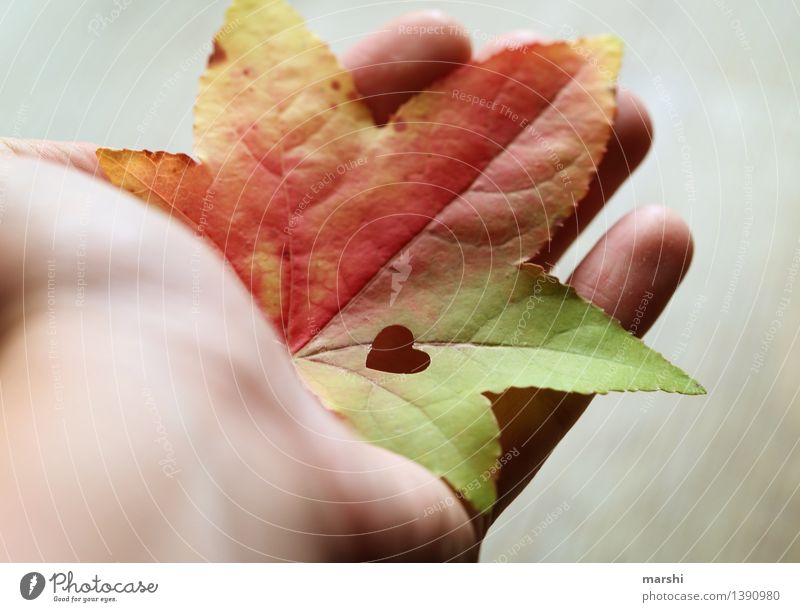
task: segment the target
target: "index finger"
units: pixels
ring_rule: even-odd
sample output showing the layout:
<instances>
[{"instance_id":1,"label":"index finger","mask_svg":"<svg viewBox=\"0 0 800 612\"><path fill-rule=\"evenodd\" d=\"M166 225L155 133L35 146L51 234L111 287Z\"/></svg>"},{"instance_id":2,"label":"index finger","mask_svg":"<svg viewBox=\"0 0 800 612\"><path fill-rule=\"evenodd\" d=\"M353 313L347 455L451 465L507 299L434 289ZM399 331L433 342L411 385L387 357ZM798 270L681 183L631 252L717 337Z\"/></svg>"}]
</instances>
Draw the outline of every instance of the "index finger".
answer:
<instances>
[{"instance_id":1,"label":"index finger","mask_svg":"<svg viewBox=\"0 0 800 612\"><path fill-rule=\"evenodd\" d=\"M344 66L353 73L356 87L370 108L377 123L382 124L407 100L416 93L427 88L430 84L471 59L471 43L463 27L441 11L426 10L407 14L389 22L385 26L354 45L341 59Z\"/></svg>"}]
</instances>

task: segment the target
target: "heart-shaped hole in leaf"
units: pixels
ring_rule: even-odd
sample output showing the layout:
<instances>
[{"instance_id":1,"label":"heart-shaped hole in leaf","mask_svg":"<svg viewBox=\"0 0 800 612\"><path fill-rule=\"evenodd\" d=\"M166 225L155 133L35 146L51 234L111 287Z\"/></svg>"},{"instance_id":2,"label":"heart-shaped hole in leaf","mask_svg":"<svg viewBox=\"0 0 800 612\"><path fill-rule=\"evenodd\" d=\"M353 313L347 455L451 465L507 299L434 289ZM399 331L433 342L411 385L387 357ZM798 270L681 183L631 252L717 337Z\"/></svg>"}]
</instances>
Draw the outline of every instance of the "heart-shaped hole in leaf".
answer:
<instances>
[{"instance_id":1,"label":"heart-shaped hole in leaf","mask_svg":"<svg viewBox=\"0 0 800 612\"><path fill-rule=\"evenodd\" d=\"M366 361L366 367L372 369L389 373L410 374L422 372L430 365L430 356L422 350L413 348L414 338L413 333L407 328L401 325L392 325L381 330L374 339Z\"/></svg>"}]
</instances>

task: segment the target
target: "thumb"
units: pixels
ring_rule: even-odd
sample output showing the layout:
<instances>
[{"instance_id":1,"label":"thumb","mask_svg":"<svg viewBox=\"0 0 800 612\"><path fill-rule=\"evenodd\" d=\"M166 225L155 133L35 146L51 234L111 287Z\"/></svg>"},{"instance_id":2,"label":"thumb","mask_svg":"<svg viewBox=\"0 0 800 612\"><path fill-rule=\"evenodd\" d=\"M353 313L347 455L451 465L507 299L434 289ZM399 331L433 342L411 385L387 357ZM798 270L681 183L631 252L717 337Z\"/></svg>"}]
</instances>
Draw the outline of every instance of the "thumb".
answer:
<instances>
[{"instance_id":1,"label":"thumb","mask_svg":"<svg viewBox=\"0 0 800 612\"><path fill-rule=\"evenodd\" d=\"M38 140L27 140L12 138L0 138L0 159L7 156L31 157L71 167L95 176L104 177L100 169L95 153L97 147L93 144L84 142L69 142Z\"/></svg>"}]
</instances>

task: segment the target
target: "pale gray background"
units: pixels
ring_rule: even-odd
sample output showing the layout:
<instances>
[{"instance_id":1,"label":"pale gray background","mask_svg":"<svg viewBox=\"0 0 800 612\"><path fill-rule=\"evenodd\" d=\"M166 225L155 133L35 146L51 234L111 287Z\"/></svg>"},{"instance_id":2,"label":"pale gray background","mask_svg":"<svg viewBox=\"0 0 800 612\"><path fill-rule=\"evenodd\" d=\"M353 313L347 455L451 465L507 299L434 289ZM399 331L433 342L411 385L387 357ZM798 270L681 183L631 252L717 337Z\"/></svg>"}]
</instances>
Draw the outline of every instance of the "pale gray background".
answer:
<instances>
[{"instance_id":1,"label":"pale gray background","mask_svg":"<svg viewBox=\"0 0 800 612\"><path fill-rule=\"evenodd\" d=\"M294 5L310 20L310 25L339 51L389 17L426 6L446 9L472 30L476 44L510 29L529 28L546 34L614 32L626 41L627 51L621 84L638 92L650 106L656 129L656 143L647 161L566 258L559 272L564 275L600 233L633 206L657 201L681 211L697 234L694 269L647 341L703 382L710 392L706 398L635 394L598 398L534 482L497 525L484 551L484 560L800 561L800 386L798 328L800 321L800 275L792 260L800 248L799 104L796 78L800 75L800 14L795 0L657 0L637 2L620 0L461 2L390 2L369 4L353 0L294 0ZM191 105L210 38L221 22L226 1L192 0L119 0L126 7L116 17L114 1L0 0L0 134L23 137L89 140L107 145L190 151ZM755 353L764 354L764 366L752 372Z\"/></svg>"}]
</instances>

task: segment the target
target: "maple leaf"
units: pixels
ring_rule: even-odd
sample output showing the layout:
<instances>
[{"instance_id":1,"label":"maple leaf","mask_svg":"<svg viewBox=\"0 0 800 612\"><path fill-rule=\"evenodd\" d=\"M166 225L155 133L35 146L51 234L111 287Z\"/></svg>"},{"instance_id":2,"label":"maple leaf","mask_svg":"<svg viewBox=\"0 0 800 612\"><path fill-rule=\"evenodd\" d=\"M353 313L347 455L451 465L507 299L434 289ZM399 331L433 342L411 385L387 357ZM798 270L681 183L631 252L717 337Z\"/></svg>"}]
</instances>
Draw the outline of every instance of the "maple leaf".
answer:
<instances>
[{"instance_id":1,"label":"maple leaf","mask_svg":"<svg viewBox=\"0 0 800 612\"><path fill-rule=\"evenodd\" d=\"M365 439L415 460L451 483L480 512L493 505L500 432L488 396L514 387L590 394L619 390L662 390L693 394L704 392L698 384L538 266L527 263L587 193L589 182L604 153L615 108L615 81L622 53L620 41L610 36L517 46L459 67L404 104L384 127L377 127L355 88L353 78L291 8L283 1L235 0L216 39L195 107L195 158L161 152L98 149L99 163L111 181L151 203L178 214L218 247L248 287L289 348L301 376L328 408L341 412Z\"/></svg>"}]
</instances>

